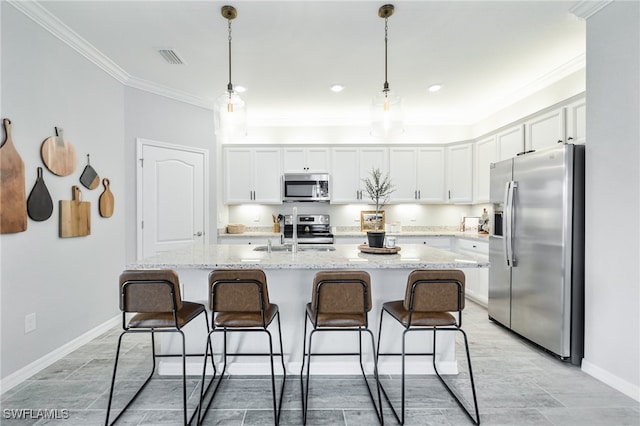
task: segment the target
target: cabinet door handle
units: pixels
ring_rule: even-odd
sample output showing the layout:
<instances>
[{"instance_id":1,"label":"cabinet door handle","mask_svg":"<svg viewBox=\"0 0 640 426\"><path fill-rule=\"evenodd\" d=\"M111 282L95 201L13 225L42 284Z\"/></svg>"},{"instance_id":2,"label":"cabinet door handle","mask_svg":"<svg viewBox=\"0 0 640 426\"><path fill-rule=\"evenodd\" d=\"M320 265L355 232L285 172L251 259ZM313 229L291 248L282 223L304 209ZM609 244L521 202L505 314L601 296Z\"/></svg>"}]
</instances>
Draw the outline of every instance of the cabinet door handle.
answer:
<instances>
[{"instance_id":1,"label":"cabinet door handle","mask_svg":"<svg viewBox=\"0 0 640 426\"><path fill-rule=\"evenodd\" d=\"M414 199L418 199L417 190L414 190Z\"/></svg>"},{"instance_id":2,"label":"cabinet door handle","mask_svg":"<svg viewBox=\"0 0 640 426\"><path fill-rule=\"evenodd\" d=\"M199 231L196 233L192 235L198 237L199 237L203 235L203 232Z\"/></svg>"},{"instance_id":3,"label":"cabinet door handle","mask_svg":"<svg viewBox=\"0 0 640 426\"><path fill-rule=\"evenodd\" d=\"M421 199L421 190L418 190L418 199Z\"/></svg>"}]
</instances>

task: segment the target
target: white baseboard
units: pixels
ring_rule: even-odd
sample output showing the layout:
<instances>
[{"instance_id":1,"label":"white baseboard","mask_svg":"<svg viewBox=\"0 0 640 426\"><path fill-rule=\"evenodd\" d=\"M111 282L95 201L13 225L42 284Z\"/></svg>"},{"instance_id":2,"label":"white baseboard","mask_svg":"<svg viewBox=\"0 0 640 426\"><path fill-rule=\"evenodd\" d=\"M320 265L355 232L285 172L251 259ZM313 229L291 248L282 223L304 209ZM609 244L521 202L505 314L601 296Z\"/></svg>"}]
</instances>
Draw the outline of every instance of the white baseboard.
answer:
<instances>
[{"instance_id":1,"label":"white baseboard","mask_svg":"<svg viewBox=\"0 0 640 426\"><path fill-rule=\"evenodd\" d=\"M57 361L114 327L118 325L122 317L118 315L90 330L33 362L0 380L0 389L2 393L6 392L42 370Z\"/></svg>"},{"instance_id":2,"label":"white baseboard","mask_svg":"<svg viewBox=\"0 0 640 426\"><path fill-rule=\"evenodd\" d=\"M639 402L640 402L640 386L635 385L583 359L581 365L581 369L586 373L608 385Z\"/></svg>"}]
</instances>

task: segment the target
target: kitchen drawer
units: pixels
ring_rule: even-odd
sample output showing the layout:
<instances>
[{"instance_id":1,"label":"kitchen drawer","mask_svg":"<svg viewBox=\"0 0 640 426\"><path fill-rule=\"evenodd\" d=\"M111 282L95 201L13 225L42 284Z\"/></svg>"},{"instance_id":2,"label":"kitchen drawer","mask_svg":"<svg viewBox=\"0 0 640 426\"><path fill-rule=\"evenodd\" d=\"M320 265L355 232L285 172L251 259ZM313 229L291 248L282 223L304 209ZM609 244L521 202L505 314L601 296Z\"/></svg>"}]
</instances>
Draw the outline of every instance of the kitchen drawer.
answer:
<instances>
[{"instance_id":1,"label":"kitchen drawer","mask_svg":"<svg viewBox=\"0 0 640 426\"><path fill-rule=\"evenodd\" d=\"M481 255L488 256L488 242L461 238L456 238L456 251L463 252L470 252Z\"/></svg>"}]
</instances>

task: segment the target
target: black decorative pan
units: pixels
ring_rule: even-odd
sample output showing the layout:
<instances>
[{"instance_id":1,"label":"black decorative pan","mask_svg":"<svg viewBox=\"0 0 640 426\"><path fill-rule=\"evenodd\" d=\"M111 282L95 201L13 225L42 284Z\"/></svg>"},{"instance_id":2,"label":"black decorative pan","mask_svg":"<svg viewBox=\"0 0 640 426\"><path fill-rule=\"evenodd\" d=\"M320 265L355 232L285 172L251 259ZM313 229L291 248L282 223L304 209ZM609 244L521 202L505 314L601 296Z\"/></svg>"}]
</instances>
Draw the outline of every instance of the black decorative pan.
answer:
<instances>
[{"instance_id":1,"label":"black decorative pan","mask_svg":"<svg viewBox=\"0 0 640 426\"><path fill-rule=\"evenodd\" d=\"M30 218L35 221L45 221L52 215L53 209L53 201L42 177L43 173L42 167L37 167L37 177L35 185L31 191L27 201L27 212Z\"/></svg>"}]
</instances>

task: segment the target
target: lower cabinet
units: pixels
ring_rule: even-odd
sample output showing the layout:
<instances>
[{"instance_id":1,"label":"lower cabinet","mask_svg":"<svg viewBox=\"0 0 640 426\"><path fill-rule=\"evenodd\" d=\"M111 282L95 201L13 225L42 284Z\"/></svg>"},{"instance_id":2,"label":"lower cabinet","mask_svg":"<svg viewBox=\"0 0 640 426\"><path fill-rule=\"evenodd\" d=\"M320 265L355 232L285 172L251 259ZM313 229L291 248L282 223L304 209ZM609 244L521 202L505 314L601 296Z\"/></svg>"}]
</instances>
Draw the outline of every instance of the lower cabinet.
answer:
<instances>
[{"instance_id":1,"label":"lower cabinet","mask_svg":"<svg viewBox=\"0 0 640 426\"><path fill-rule=\"evenodd\" d=\"M219 235L217 240L218 244L241 245L267 245L270 239L273 245L280 244L280 236L275 234L272 236L254 236L256 235L248 236L229 236Z\"/></svg>"},{"instance_id":2,"label":"lower cabinet","mask_svg":"<svg viewBox=\"0 0 640 426\"><path fill-rule=\"evenodd\" d=\"M466 279L465 288L466 297L485 307L488 305L488 268L466 268L464 271ZM477 256L482 256L488 258L489 251L488 241L482 241L471 239L455 238L455 246L452 251L458 252L462 254L468 253Z\"/></svg>"},{"instance_id":3,"label":"lower cabinet","mask_svg":"<svg viewBox=\"0 0 640 426\"><path fill-rule=\"evenodd\" d=\"M396 243L399 247L403 244L422 244L430 246L436 248L450 251L452 246L452 241L454 237L445 235L441 236L420 236L412 235L398 234Z\"/></svg>"}]
</instances>

